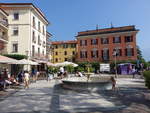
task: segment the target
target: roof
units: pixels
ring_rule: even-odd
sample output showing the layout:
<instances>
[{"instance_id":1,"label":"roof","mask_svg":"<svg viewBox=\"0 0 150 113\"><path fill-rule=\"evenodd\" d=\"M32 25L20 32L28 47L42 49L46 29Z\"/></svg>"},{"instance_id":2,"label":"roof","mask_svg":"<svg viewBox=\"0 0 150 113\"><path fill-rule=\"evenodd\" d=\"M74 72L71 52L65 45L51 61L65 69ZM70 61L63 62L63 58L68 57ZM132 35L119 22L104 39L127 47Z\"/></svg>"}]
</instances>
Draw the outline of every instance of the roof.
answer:
<instances>
[{"instance_id":1,"label":"roof","mask_svg":"<svg viewBox=\"0 0 150 113\"><path fill-rule=\"evenodd\" d=\"M75 40L71 40L67 41L54 41L50 43L53 45L66 44L76 44L78 42Z\"/></svg>"},{"instance_id":2,"label":"roof","mask_svg":"<svg viewBox=\"0 0 150 113\"><path fill-rule=\"evenodd\" d=\"M75 37L82 36L92 35L103 34L116 33L122 32L135 31L140 31L136 29L134 25L132 26L128 26L118 27L114 27L102 29L90 30L86 31L78 32L78 35Z\"/></svg>"},{"instance_id":3,"label":"roof","mask_svg":"<svg viewBox=\"0 0 150 113\"><path fill-rule=\"evenodd\" d=\"M48 21L40 9L35 6L34 4L30 3L0 3L0 7L5 8L4 5L32 5L41 16L45 19L48 24L50 23Z\"/></svg>"}]
</instances>

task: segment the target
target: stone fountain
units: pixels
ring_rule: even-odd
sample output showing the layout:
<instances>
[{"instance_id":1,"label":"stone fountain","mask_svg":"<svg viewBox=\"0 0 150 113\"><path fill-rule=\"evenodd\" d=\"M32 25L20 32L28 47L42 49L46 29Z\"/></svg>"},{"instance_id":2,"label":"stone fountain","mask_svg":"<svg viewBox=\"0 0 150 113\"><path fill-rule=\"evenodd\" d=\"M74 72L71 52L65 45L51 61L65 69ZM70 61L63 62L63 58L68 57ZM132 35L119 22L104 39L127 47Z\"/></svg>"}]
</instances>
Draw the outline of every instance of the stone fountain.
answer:
<instances>
[{"instance_id":1,"label":"stone fountain","mask_svg":"<svg viewBox=\"0 0 150 113\"><path fill-rule=\"evenodd\" d=\"M89 70L89 64L87 68L88 69L88 73L85 73L86 76L84 77L74 77L66 78L62 79L63 87L66 88L73 90L87 90L91 91L104 90L111 89L111 85L110 76L99 76L101 75L97 76L93 74L95 73L90 73Z\"/></svg>"}]
</instances>

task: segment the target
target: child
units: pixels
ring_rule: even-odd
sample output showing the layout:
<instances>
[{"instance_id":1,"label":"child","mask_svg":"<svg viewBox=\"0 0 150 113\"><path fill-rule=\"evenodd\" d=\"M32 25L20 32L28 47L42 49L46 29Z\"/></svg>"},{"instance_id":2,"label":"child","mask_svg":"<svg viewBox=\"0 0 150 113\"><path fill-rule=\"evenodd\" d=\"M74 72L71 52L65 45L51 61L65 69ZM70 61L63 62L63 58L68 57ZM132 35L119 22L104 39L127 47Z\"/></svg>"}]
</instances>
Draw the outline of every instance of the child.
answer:
<instances>
[{"instance_id":1,"label":"child","mask_svg":"<svg viewBox=\"0 0 150 113\"><path fill-rule=\"evenodd\" d=\"M110 78L112 85L112 90L115 90L116 88L116 81L114 77L113 76Z\"/></svg>"}]
</instances>

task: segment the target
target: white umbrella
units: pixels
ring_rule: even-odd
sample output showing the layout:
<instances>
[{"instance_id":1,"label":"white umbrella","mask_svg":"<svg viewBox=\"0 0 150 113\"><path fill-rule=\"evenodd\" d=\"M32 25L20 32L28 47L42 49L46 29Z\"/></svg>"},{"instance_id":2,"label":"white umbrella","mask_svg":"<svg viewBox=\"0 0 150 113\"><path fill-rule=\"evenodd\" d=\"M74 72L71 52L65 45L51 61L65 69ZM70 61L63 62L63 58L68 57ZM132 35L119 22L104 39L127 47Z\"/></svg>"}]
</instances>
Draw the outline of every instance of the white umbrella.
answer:
<instances>
[{"instance_id":1,"label":"white umbrella","mask_svg":"<svg viewBox=\"0 0 150 113\"><path fill-rule=\"evenodd\" d=\"M17 64L21 64L32 65L38 65L38 63L36 62L30 61L32 60L23 59L18 61L20 62Z\"/></svg>"},{"instance_id":2,"label":"white umbrella","mask_svg":"<svg viewBox=\"0 0 150 113\"><path fill-rule=\"evenodd\" d=\"M11 58L4 56L0 55L0 63L11 64L17 64L19 61L12 58Z\"/></svg>"},{"instance_id":3,"label":"white umbrella","mask_svg":"<svg viewBox=\"0 0 150 113\"><path fill-rule=\"evenodd\" d=\"M58 63L54 64L57 66L63 66L72 65L73 67L77 67L79 65L72 62L64 61L66 62Z\"/></svg>"},{"instance_id":4,"label":"white umbrella","mask_svg":"<svg viewBox=\"0 0 150 113\"><path fill-rule=\"evenodd\" d=\"M47 65L50 66L56 66L56 65L50 62L47 62Z\"/></svg>"}]
</instances>

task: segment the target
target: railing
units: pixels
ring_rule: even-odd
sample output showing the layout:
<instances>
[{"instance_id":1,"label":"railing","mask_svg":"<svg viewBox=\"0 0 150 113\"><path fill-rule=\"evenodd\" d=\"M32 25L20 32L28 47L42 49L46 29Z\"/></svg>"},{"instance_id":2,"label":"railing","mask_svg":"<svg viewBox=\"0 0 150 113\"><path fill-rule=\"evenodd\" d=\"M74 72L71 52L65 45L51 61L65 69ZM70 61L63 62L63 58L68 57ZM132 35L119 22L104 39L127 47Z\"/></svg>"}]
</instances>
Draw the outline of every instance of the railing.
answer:
<instances>
[{"instance_id":1,"label":"railing","mask_svg":"<svg viewBox=\"0 0 150 113\"><path fill-rule=\"evenodd\" d=\"M8 37L4 35L0 35L0 39L2 39L8 41Z\"/></svg>"},{"instance_id":2,"label":"railing","mask_svg":"<svg viewBox=\"0 0 150 113\"><path fill-rule=\"evenodd\" d=\"M5 25L3 26L8 27L8 22L5 20L0 20L0 24Z\"/></svg>"}]
</instances>

